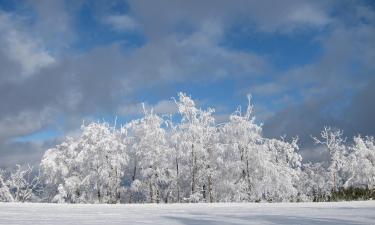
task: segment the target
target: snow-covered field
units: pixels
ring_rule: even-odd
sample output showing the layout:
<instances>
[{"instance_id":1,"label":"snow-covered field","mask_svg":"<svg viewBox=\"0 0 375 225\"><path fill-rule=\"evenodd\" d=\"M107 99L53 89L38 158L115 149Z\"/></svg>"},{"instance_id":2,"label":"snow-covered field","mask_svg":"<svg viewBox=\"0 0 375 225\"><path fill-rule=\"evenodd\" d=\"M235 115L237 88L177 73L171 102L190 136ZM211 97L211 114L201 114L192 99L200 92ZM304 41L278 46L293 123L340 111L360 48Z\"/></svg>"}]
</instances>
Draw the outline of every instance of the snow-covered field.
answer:
<instances>
[{"instance_id":1,"label":"snow-covered field","mask_svg":"<svg viewBox=\"0 0 375 225\"><path fill-rule=\"evenodd\" d=\"M157 205L153 204L125 205L89 205L26 203L25 204L15 203L0 203L0 224L12 225L13 224L31 224L35 225L40 224L88 224L92 225L97 224L161 224L166 225L171 224L183 224L187 225L200 224L210 225L215 224L297 224L305 225L308 224L339 224L343 225L352 224L375 224L375 201L369 201L365 202L316 203L254 203L232 204L181 204Z\"/></svg>"}]
</instances>

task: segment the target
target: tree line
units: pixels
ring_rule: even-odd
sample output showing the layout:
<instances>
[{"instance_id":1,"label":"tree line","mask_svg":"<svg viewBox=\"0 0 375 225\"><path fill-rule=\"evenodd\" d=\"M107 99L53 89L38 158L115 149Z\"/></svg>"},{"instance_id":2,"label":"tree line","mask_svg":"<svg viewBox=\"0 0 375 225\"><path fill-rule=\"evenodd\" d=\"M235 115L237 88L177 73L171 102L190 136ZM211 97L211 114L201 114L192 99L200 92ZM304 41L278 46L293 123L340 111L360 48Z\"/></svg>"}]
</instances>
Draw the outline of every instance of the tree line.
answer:
<instances>
[{"instance_id":1,"label":"tree line","mask_svg":"<svg viewBox=\"0 0 375 225\"><path fill-rule=\"evenodd\" d=\"M181 92L175 100L178 110L177 116L161 116L144 108L143 118L133 120L119 127L113 126L105 122L97 122L82 126L80 135L76 137L68 137L60 144L46 151L38 168L16 166L16 170L0 172L0 201L72 203L169 203L192 202L255 202L266 201L270 202L291 201L326 201L338 199L351 199L353 195L359 198L374 198L375 176L375 138L357 136L351 141L347 141L341 130L325 127L319 137L313 137L314 142L327 150L330 158L328 163L302 163L297 137L290 140L263 137L261 125L255 123L250 96L247 109L243 113L240 107L232 114L227 122L220 124L215 123L213 108L204 109L198 108L192 98Z\"/></svg>"}]
</instances>

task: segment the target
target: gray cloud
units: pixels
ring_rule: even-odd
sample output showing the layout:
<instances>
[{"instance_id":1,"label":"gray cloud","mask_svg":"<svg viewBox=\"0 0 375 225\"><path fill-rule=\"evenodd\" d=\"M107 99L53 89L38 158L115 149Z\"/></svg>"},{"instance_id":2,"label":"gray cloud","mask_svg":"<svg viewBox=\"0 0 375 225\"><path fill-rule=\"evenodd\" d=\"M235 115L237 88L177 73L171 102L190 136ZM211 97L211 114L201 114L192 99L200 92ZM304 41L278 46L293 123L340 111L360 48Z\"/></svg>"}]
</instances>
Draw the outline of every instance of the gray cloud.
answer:
<instances>
[{"instance_id":1,"label":"gray cloud","mask_svg":"<svg viewBox=\"0 0 375 225\"><path fill-rule=\"evenodd\" d=\"M344 114L347 121L354 129L348 129L349 134L354 135L358 134L375 136L375 122L373 118L375 114L375 103L374 99L375 93L375 79L371 79L368 83L352 100L351 105L346 109Z\"/></svg>"},{"instance_id":2,"label":"gray cloud","mask_svg":"<svg viewBox=\"0 0 375 225\"><path fill-rule=\"evenodd\" d=\"M324 48L324 53L320 59L314 63L294 68L285 72L271 82L254 88L255 92L273 99L273 104L278 105L277 99L289 99L283 105L282 109L273 113L271 117L265 121L264 132L270 136L279 136L286 133L291 136L299 135L301 146L307 148L306 153L306 158L316 158L309 151L314 148L310 135L319 135L320 130L326 125L333 126L344 130L348 137L359 134L366 135L375 135L375 125L372 121L374 106L372 99L375 95L373 89L374 83L375 65L371 62L375 56L375 28L374 11L367 8L363 9L363 6L354 6L349 21L336 21L330 32L321 36L317 39Z\"/></svg>"},{"instance_id":3,"label":"gray cloud","mask_svg":"<svg viewBox=\"0 0 375 225\"><path fill-rule=\"evenodd\" d=\"M97 23L113 22L107 25L118 32L135 30L146 37L147 42L138 48L127 48L127 39L102 46L92 46L90 50L77 53L72 48L80 38L74 20L78 19L76 14L88 2L82 1L31 1L27 4L35 14L33 18L13 12L0 12L0 43L2 47L0 51L0 101L4 107L0 107L0 166L28 159L37 163L42 151L56 142L50 141L40 143L26 142L11 142L16 137L33 133L47 127L57 127L67 133L77 129L83 119L92 119L93 114L118 113L130 114L138 106L134 96L144 90L172 85L176 82L206 82L225 78L254 80L269 76L275 77L274 82L253 85L254 95L271 96L275 104L282 104L282 110L276 111L260 105L263 119L271 118L265 125L265 134L272 136L279 136L285 133L291 135L300 134L304 137L316 133L325 123L341 126L351 133L355 131L371 134L373 126L368 124L365 119L374 111L365 101L370 99L374 92L365 83L374 71L372 60L374 56L374 14L371 8L360 6L356 7L353 19L361 25L351 25L331 15L331 11L338 3L334 1L214 1L159 1L155 3L137 0L128 2L129 8L128 12L114 13L111 9L117 5L116 1L94 2ZM266 56L227 48L221 45L226 32L236 22L252 24L257 32L282 33L289 35L311 29L323 30L328 29L317 41L322 44L325 52L318 62L291 69L282 74L276 74ZM333 109L337 101L345 101L346 91L357 93L346 116L352 119L354 125L343 119L344 115L336 116ZM169 113L175 110L168 101L159 101L153 105L156 111ZM289 95L290 90L298 90L299 99ZM228 115L218 115L218 120L224 120ZM329 114L321 113L325 108L329 108ZM352 62L358 63L358 67L351 67ZM64 125L59 124L59 119L64 119Z\"/></svg>"},{"instance_id":4,"label":"gray cloud","mask_svg":"<svg viewBox=\"0 0 375 225\"><path fill-rule=\"evenodd\" d=\"M17 164L30 164L32 165L40 161L46 149L59 143L62 140L48 140L50 141L26 142L4 142L0 143L0 168L13 168Z\"/></svg>"},{"instance_id":5,"label":"gray cloud","mask_svg":"<svg viewBox=\"0 0 375 225\"><path fill-rule=\"evenodd\" d=\"M173 2L162 0L156 4L152 4L148 1L131 0L129 1L131 9L142 24L147 34L156 38L176 28L177 25L187 23L194 28L199 25L203 21L212 20L219 21L225 26L238 19L254 24L259 30L269 32L289 32L310 27L320 27L325 26L332 22L328 14L330 9L334 6L334 1L298 1L294 0L280 1L250 1L244 0L228 1L224 0L194 1L173 1Z\"/></svg>"},{"instance_id":6,"label":"gray cloud","mask_svg":"<svg viewBox=\"0 0 375 225\"><path fill-rule=\"evenodd\" d=\"M138 24L137 23L134 19L129 16L125 15L110 15L106 17L105 17L103 21L103 23L110 25L110 26L116 31L122 32L131 30L130 31L134 30L138 28Z\"/></svg>"},{"instance_id":7,"label":"gray cloud","mask_svg":"<svg viewBox=\"0 0 375 225\"><path fill-rule=\"evenodd\" d=\"M373 116L375 112L375 102L372 100L375 95L374 87L375 81L372 80L352 98L348 99L343 95L339 95L328 97L312 99L301 104L291 106L277 113L264 123L264 131L267 136L277 137L283 134L288 134L288 136L299 136L305 160L320 160L325 158L326 154L322 154L320 149L313 145L311 135L315 136L319 136L321 130L326 126L336 127L344 130L344 135L350 138L358 134L375 136L375 124L373 121ZM339 110L331 109L338 106Z\"/></svg>"}]
</instances>

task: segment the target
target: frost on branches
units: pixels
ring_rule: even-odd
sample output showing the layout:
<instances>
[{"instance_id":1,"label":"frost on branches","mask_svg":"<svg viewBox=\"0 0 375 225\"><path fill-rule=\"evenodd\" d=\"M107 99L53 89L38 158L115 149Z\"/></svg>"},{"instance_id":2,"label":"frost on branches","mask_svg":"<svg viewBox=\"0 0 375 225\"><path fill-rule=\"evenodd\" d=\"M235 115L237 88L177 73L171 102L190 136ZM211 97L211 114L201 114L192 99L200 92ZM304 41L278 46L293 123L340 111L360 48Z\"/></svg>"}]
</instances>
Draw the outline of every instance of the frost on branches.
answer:
<instances>
[{"instance_id":1,"label":"frost on branches","mask_svg":"<svg viewBox=\"0 0 375 225\"><path fill-rule=\"evenodd\" d=\"M4 201L7 202L12 201L21 202L36 201L40 201L39 197L42 192L39 172L37 173L33 168L28 165L24 167L19 166L21 165L16 165L16 169L10 172L4 171L0 171L0 201Z\"/></svg>"},{"instance_id":2,"label":"frost on branches","mask_svg":"<svg viewBox=\"0 0 375 225\"><path fill-rule=\"evenodd\" d=\"M2 175L0 172L0 202L10 202L14 201L13 197L10 192L8 187L7 184L6 186Z\"/></svg>"},{"instance_id":3,"label":"frost on branches","mask_svg":"<svg viewBox=\"0 0 375 225\"><path fill-rule=\"evenodd\" d=\"M123 136L121 132L111 127L106 123L93 123L87 126L82 125L82 135L77 138L68 138L66 141L52 149L47 150L40 165L43 172L43 178L46 184L47 196L48 201L76 203L115 203L119 202L121 191L122 191L121 182L128 159L125 145L122 140Z\"/></svg>"},{"instance_id":4,"label":"frost on branches","mask_svg":"<svg viewBox=\"0 0 375 225\"><path fill-rule=\"evenodd\" d=\"M244 112L240 107L232 114L226 123L216 124L214 117L215 110L211 108L204 109L198 108L192 98L180 92L175 102L178 109L177 115L158 115L151 110L143 109L143 117L129 122L119 127L99 122L82 125L80 136L69 137L62 143L46 151L40 164L41 174L31 173L31 168L24 170L19 166L11 173L0 173L0 201L36 201L60 203L154 203L205 202L313 201L329 200L332 193L347 188L359 188L373 191L375 187L375 155L374 138L357 136L349 143L343 135L343 131L327 127L322 131L321 136L312 138L316 144L326 149L330 157L328 164L320 163L302 163L297 137L287 141L285 138L275 139L263 137L261 126L255 123L250 95L248 105Z\"/></svg>"},{"instance_id":5,"label":"frost on branches","mask_svg":"<svg viewBox=\"0 0 375 225\"><path fill-rule=\"evenodd\" d=\"M221 170L219 171L224 178L224 182L220 185L222 196L220 200L225 201L259 201L263 200L274 201L289 201L297 198L299 194L297 189L298 179L302 157L296 152L298 148L296 139L290 143L280 140L263 138L261 132L261 127L255 124L252 115L252 109L249 96L249 104L244 116L239 109L230 116L230 121L222 126L219 131L221 138L220 148L221 153L218 158Z\"/></svg>"},{"instance_id":6,"label":"frost on branches","mask_svg":"<svg viewBox=\"0 0 375 225\"><path fill-rule=\"evenodd\" d=\"M351 153L348 158L347 168L349 176L345 183L345 187L355 187L371 189L375 189L375 144L374 137L369 137L363 138L358 136L354 138L354 145L348 150L352 152Z\"/></svg>"},{"instance_id":7,"label":"frost on branches","mask_svg":"<svg viewBox=\"0 0 375 225\"><path fill-rule=\"evenodd\" d=\"M239 109L231 116L229 123L218 125L214 122L213 109L199 109L190 97L179 92L177 104L180 121L176 123L172 117L163 118L145 109L143 118L131 121L118 129L105 123L93 123L87 126L82 126L82 136L74 138L68 138L65 142L46 152L41 163L41 167L49 201L63 203L87 203L148 202L153 203L166 202L207 202L230 201L284 201L297 200L301 194L298 188L299 176L301 172L301 157L297 152L297 140L290 141L262 138L262 128L254 122L250 101L244 116Z\"/></svg>"}]
</instances>

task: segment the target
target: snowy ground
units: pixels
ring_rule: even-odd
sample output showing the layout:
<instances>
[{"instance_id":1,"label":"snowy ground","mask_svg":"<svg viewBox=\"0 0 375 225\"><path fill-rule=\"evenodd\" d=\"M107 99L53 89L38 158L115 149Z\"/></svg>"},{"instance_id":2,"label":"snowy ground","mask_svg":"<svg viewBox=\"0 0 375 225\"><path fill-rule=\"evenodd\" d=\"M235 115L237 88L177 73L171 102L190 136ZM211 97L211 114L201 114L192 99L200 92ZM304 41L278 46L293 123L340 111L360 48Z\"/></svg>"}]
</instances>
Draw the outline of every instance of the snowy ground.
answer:
<instances>
[{"instance_id":1,"label":"snowy ground","mask_svg":"<svg viewBox=\"0 0 375 225\"><path fill-rule=\"evenodd\" d=\"M15 203L0 203L0 224L12 225L13 224L31 224L35 225L40 224L88 224L92 225L97 224L149 224L164 225L183 224L187 225L200 224L208 225L215 224L296 224L304 225L309 224L339 224L343 225L350 224L375 224L375 201L369 201L365 202L318 203L267 203L221 204L182 204L160 205L147 204L141 205L99 205L35 204L27 203L23 204Z\"/></svg>"}]
</instances>

